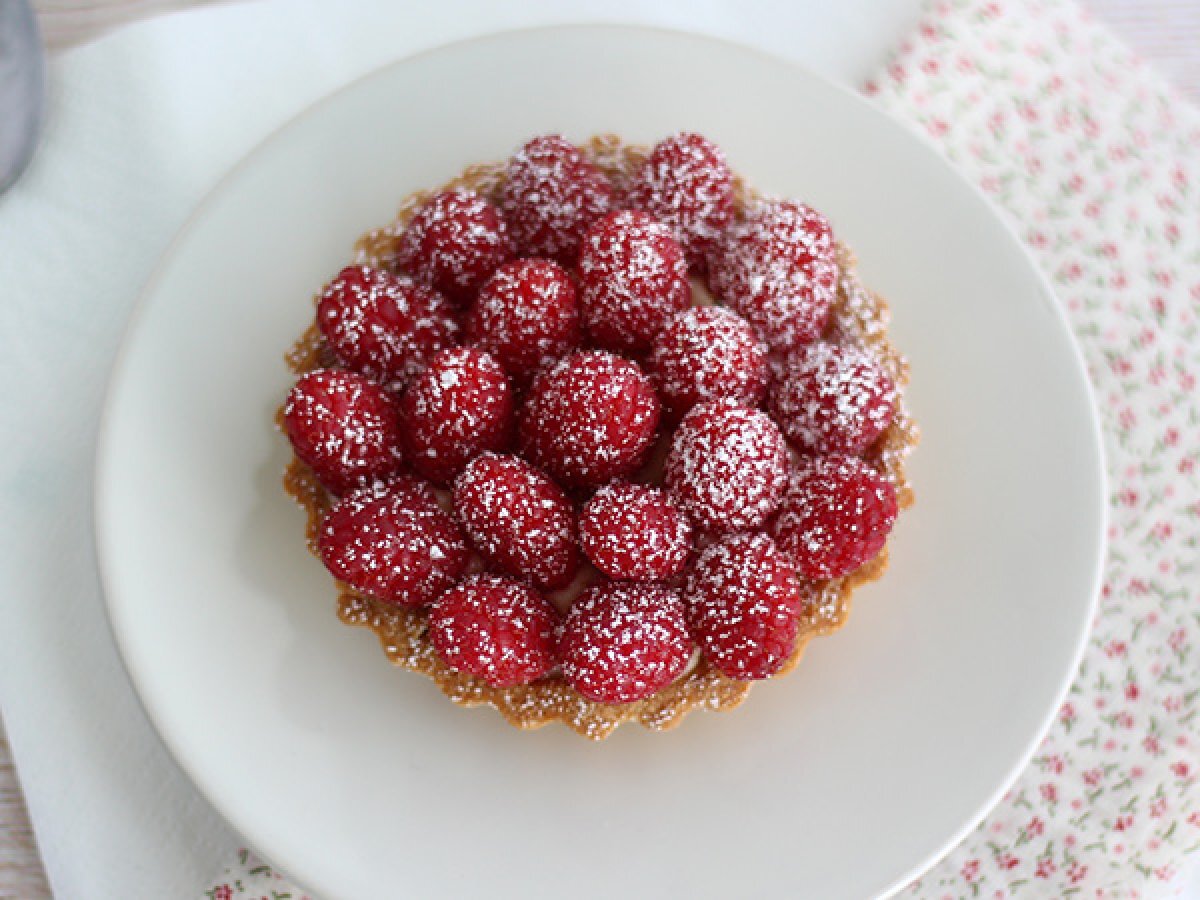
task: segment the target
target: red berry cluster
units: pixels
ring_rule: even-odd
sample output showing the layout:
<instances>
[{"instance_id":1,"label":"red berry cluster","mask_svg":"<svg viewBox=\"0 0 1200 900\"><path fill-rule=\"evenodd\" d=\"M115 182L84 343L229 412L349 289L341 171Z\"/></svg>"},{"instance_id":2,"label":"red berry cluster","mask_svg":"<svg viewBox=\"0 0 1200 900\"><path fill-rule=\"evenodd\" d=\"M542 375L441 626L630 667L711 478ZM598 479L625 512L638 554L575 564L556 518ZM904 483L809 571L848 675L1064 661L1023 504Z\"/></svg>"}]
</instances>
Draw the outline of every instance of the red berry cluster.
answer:
<instances>
[{"instance_id":1,"label":"red berry cluster","mask_svg":"<svg viewBox=\"0 0 1200 900\"><path fill-rule=\"evenodd\" d=\"M650 697L686 672L697 651L728 678L760 679L778 672L793 654L810 582L845 576L880 553L897 513L894 486L861 459L892 421L897 389L880 363L864 348L824 339L839 277L835 243L825 217L798 202L768 200L737 216L732 175L720 149L700 135L683 132L659 143L622 191L577 147L556 134L532 139L509 160L503 188L493 199L465 189L437 193L419 207L395 243L392 269L346 267L318 298L317 323L336 365L300 377L285 402L284 425L295 451L334 498L318 532L319 555L337 579L381 602L427 608L429 641L446 665L499 688L526 684L557 672L586 700L616 705ZM697 305L699 277L720 306Z\"/></svg>"}]
</instances>

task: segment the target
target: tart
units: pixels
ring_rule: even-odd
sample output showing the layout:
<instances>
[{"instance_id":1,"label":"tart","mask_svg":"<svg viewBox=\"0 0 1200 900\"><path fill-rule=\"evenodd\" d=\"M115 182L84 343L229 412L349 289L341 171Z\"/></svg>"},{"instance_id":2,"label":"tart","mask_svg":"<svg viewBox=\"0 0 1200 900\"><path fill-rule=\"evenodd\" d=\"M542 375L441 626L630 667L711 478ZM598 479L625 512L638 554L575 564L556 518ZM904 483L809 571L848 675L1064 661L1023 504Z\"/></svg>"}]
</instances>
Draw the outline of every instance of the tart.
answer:
<instances>
[{"instance_id":1,"label":"tart","mask_svg":"<svg viewBox=\"0 0 1200 900\"><path fill-rule=\"evenodd\" d=\"M624 722L668 730L694 709L727 710L744 701L753 682L794 670L808 642L845 625L855 589L884 574L894 519L914 501L903 463L919 435L903 401L908 365L888 339L888 305L858 281L853 255L819 212L797 201L762 197L731 171L721 150L703 136L682 132L646 149L605 134L578 146L557 135L535 137L504 161L473 166L444 186L406 198L393 221L360 237L349 264L318 293L313 323L285 356L297 380L276 417L294 449L282 483L306 513L308 545L334 576L339 619L372 630L393 664L428 676L457 705L493 705L510 724L529 730L557 720L587 738L604 739Z\"/></svg>"}]
</instances>

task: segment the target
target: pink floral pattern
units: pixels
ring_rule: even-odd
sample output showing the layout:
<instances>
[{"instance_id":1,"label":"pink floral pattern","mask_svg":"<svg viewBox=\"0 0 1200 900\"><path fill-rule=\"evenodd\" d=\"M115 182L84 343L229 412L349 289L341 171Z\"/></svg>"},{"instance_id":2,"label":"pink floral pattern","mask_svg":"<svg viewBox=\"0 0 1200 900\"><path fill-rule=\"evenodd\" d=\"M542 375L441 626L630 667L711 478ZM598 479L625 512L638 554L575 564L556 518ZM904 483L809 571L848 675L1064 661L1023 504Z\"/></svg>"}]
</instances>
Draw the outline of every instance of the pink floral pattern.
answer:
<instances>
[{"instance_id":1,"label":"pink floral pattern","mask_svg":"<svg viewBox=\"0 0 1200 900\"><path fill-rule=\"evenodd\" d=\"M1200 765L1200 646L1200 328L1200 115L1074 3L1062 0L940 0L883 74L865 88L881 106L923 130L952 162L990 196L1051 276L1083 349L1102 416L1110 483L1110 548L1101 602L1086 656L1066 702L1029 768L980 827L906 893L921 897L1152 897L1183 891L1175 876L1200 842L1200 799L1195 786Z\"/></svg>"},{"instance_id":2,"label":"pink floral pattern","mask_svg":"<svg viewBox=\"0 0 1200 900\"><path fill-rule=\"evenodd\" d=\"M315 900L311 896L289 884L281 873L259 859L243 847L238 851L237 858L202 896L207 900Z\"/></svg>"},{"instance_id":3,"label":"pink floral pattern","mask_svg":"<svg viewBox=\"0 0 1200 900\"><path fill-rule=\"evenodd\" d=\"M1100 606L1081 671L1032 764L979 828L904 894L924 898L1156 897L1184 890L1177 876L1200 841L1200 712L1200 390L1200 114L1070 0L937 0L886 70L865 89L882 107L922 129L949 159L989 195L1050 274L1084 351L1103 421L1110 482L1110 551ZM210 899L306 897L245 851L205 895Z\"/></svg>"}]
</instances>

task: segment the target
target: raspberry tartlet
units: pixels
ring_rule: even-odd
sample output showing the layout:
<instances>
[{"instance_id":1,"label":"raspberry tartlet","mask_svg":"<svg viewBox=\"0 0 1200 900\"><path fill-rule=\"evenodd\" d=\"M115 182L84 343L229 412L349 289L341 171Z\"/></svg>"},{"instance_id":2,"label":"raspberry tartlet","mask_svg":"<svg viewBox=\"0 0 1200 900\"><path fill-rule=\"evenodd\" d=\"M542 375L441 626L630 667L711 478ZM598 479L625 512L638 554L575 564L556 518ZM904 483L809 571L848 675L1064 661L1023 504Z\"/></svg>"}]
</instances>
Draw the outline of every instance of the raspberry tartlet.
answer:
<instances>
[{"instance_id":1,"label":"raspberry tartlet","mask_svg":"<svg viewBox=\"0 0 1200 900\"><path fill-rule=\"evenodd\" d=\"M914 499L903 465L919 434L904 404L908 365L888 340L888 305L856 278L854 257L822 213L796 200L761 196L731 169L722 149L703 135L683 131L646 148L603 135L578 146L559 135L537 135L503 161L473 166L451 182L407 197L394 221L359 238L354 255L316 296L313 323L285 357L297 380L276 417L293 448L283 486L306 512L308 546L335 578L340 619L373 630L392 663L428 676L460 706L492 705L514 726L534 729L556 720L594 740L631 721L659 731L676 726L693 709L727 710L742 702L754 682L792 671L809 641L844 626L854 589L883 575L892 525Z\"/></svg>"}]
</instances>

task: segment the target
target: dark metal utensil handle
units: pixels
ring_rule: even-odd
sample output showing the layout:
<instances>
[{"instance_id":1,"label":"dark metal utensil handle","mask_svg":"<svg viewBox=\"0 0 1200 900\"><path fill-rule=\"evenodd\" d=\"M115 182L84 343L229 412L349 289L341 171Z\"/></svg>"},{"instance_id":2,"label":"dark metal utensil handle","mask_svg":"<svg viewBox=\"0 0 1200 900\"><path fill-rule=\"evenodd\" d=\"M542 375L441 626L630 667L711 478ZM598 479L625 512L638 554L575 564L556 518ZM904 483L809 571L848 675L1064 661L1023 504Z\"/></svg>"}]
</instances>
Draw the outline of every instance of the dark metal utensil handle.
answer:
<instances>
[{"instance_id":1,"label":"dark metal utensil handle","mask_svg":"<svg viewBox=\"0 0 1200 900\"><path fill-rule=\"evenodd\" d=\"M45 102L45 68L44 53L36 20L28 0L0 0L0 193L6 190L23 171L34 151L41 126Z\"/></svg>"}]
</instances>

